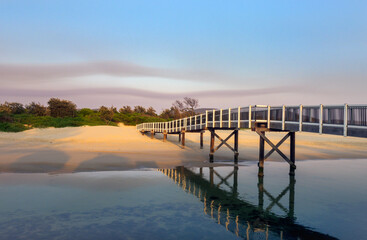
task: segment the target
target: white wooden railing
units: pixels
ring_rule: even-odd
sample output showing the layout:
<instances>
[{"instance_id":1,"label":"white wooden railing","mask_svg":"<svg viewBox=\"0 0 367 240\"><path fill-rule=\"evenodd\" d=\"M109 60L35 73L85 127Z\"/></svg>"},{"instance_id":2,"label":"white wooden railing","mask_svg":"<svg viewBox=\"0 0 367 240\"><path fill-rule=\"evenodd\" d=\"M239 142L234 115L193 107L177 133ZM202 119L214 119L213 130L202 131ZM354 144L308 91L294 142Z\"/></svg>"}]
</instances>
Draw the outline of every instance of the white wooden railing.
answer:
<instances>
[{"instance_id":1,"label":"white wooden railing","mask_svg":"<svg viewBox=\"0 0 367 240\"><path fill-rule=\"evenodd\" d=\"M205 114L200 114L193 116L165 122L157 122L143 123L136 126L138 131L148 131L174 133L179 132L183 130L188 131L197 131L209 128L225 129L242 128L251 128L254 122L260 122L267 123L268 128L279 130L286 130L299 131L316 132L311 128L317 128L317 132L321 133L325 133L325 128L335 128L340 135L348 136L348 129L360 129L367 130L367 105L351 105L346 104L342 105L328 105L306 106L301 105L295 106L284 106L252 105L243 107L215 110L207 110ZM360 137L367 137L367 134Z\"/></svg>"}]
</instances>

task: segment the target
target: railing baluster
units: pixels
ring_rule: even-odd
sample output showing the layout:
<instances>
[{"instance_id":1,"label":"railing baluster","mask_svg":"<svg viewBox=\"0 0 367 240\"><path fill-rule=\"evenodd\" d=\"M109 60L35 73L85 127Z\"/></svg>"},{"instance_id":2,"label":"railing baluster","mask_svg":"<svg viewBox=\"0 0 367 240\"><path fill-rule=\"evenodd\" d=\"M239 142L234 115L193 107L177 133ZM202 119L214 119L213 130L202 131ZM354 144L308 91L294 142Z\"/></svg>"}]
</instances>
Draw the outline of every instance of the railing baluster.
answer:
<instances>
[{"instance_id":1,"label":"railing baluster","mask_svg":"<svg viewBox=\"0 0 367 240\"><path fill-rule=\"evenodd\" d=\"M285 105L283 105L282 108L282 130L285 130L285 112L286 108L285 110Z\"/></svg>"},{"instance_id":2,"label":"railing baluster","mask_svg":"<svg viewBox=\"0 0 367 240\"><path fill-rule=\"evenodd\" d=\"M215 111L213 108L213 111L212 116L213 114L212 119L212 127L215 128Z\"/></svg>"},{"instance_id":3,"label":"railing baluster","mask_svg":"<svg viewBox=\"0 0 367 240\"><path fill-rule=\"evenodd\" d=\"M302 127L303 113L303 107L302 103L299 107L299 131L301 132L302 131Z\"/></svg>"},{"instance_id":4,"label":"railing baluster","mask_svg":"<svg viewBox=\"0 0 367 240\"><path fill-rule=\"evenodd\" d=\"M348 104L345 104L344 107L344 134L345 138L347 136L348 124Z\"/></svg>"},{"instance_id":5,"label":"railing baluster","mask_svg":"<svg viewBox=\"0 0 367 240\"><path fill-rule=\"evenodd\" d=\"M223 111L224 110L220 109L220 128L222 128L223 124L222 125L222 121L223 117L222 119L223 115Z\"/></svg>"},{"instance_id":6,"label":"railing baluster","mask_svg":"<svg viewBox=\"0 0 367 240\"><path fill-rule=\"evenodd\" d=\"M319 134L322 134L323 132L323 106L324 105L320 104L319 120Z\"/></svg>"},{"instance_id":7,"label":"railing baluster","mask_svg":"<svg viewBox=\"0 0 367 240\"><path fill-rule=\"evenodd\" d=\"M202 119L203 114L200 114L200 129L202 129L202 127L203 117Z\"/></svg>"},{"instance_id":8,"label":"railing baluster","mask_svg":"<svg viewBox=\"0 0 367 240\"><path fill-rule=\"evenodd\" d=\"M249 114L248 112L249 118L249 125L248 125L251 130L252 126L252 107L250 104L249 106L248 110L249 108Z\"/></svg>"},{"instance_id":9,"label":"railing baluster","mask_svg":"<svg viewBox=\"0 0 367 240\"><path fill-rule=\"evenodd\" d=\"M238 107L238 117L237 121L238 119L237 127L240 128L241 126L241 119L240 115L241 111L241 107Z\"/></svg>"},{"instance_id":10,"label":"railing baluster","mask_svg":"<svg viewBox=\"0 0 367 240\"><path fill-rule=\"evenodd\" d=\"M267 127L270 128L270 108L271 110L270 105L268 105L268 109L267 122Z\"/></svg>"}]
</instances>

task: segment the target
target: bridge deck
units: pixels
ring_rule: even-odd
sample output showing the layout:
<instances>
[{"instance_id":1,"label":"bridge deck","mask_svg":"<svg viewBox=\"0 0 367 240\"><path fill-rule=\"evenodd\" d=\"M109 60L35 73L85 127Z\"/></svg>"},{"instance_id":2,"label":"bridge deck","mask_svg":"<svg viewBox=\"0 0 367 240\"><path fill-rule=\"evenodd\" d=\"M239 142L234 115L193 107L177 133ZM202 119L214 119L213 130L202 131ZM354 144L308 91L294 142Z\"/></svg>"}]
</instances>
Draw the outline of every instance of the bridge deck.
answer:
<instances>
[{"instance_id":1,"label":"bridge deck","mask_svg":"<svg viewBox=\"0 0 367 240\"><path fill-rule=\"evenodd\" d=\"M264 124L269 131L298 131L349 136L367 138L367 105L346 105L328 106L324 105L314 106L280 106L252 105L243 107L206 111L206 113L171 121L165 122L144 123L137 125L137 130L144 132L152 131L171 134L178 133L184 130L187 132L198 132L208 129L220 129L224 130L244 128L253 128L255 124Z\"/></svg>"}]
</instances>

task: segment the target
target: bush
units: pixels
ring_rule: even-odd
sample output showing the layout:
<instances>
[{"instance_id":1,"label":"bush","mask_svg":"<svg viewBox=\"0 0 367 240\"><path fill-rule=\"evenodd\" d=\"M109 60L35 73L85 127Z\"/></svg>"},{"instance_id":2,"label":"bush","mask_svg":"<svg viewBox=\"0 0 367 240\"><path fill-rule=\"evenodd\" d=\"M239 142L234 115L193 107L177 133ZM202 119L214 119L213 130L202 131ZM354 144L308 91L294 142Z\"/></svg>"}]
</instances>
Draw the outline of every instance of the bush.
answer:
<instances>
[{"instance_id":1,"label":"bush","mask_svg":"<svg viewBox=\"0 0 367 240\"><path fill-rule=\"evenodd\" d=\"M6 102L2 105L4 105L4 107L8 109L13 114L20 114L25 112L25 108L24 108L23 104L14 102L8 103L10 102Z\"/></svg>"},{"instance_id":2,"label":"bush","mask_svg":"<svg viewBox=\"0 0 367 240\"><path fill-rule=\"evenodd\" d=\"M149 107L146 111L146 114L150 116L157 116L156 111L153 107Z\"/></svg>"},{"instance_id":3,"label":"bush","mask_svg":"<svg viewBox=\"0 0 367 240\"><path fill-rule=\"evenodd\" d=\"M84 108L78 111L78 112L81 116L86 117L84 116L89 116L94 114L96 113L92 110L88 108Z\"/></svg>"},{"instance_id":4,"label":"bush","mask_svg":"<svg viewBox=\"0 0 367 240\"><path fill-rule=\"evenodd\" d=\"M106 106L101 106L98 112L99 112L100 116L101 119L105 121L108 126L109 124L113 118L114 114L114 109L113 107L109 108L105 107Z\"/></svg>"},{"instance_id":5,"label":"bush","mask_svg":"<svg viewBox=\"0 0 367 240\"><path fill-rule=\"evenodd\" d=\"M0 113L7 114L11 114L12 111L11 110L6 101L4 104L0 104Z\"/></svg>"},{"instance_id":6,"label":"bush","mask_svg":"<svg viewBox=\"0 0 367 240\"><path fill-rule=\"evenodd\" d=\"M48 102L50 113L51 116L54 117L75 117L76 115L76 106L73 102L66 100L61 100L57 98L51 98Z\"/></svg>"},{"instance_id":7,"label":"bush","mask_svg":"<svg viewBox=\"0 0 367 240\"><path fill-rule=\"evenodd\" d=\"M123 106L123 107L119 109L120 114L121 113L126 113L124 114L129 113L133 113L133 111L131 107L129 106Z\"/></svg>"},{"instance_id":8,"label":"bush","mask_svg":"<svg viewBox=\"0 0 367 240\"><path fill-rule=\"evenodd\" d=\"M26 105L26 112L37 116L46 116L47 114L47 108L39 103L38 103L33 102L28 105Z\"/></svg>"},{"instance_id":9,"label":"bush","mask_svg":"<svg viewBox=\"0 0 367 240\"><path fill-rule=\"evenodd\" d=\"M27 127L24 125L20 123L0 123L0 131L7 132L19 132L29 129L29 127Z\"/></svg>"},{"instance_id":10,"label":"bush","mask_svg":"<svg viewBox=\"0 0 367 240\"><path fill-rule=\"evenodd\" d=\"M137 113L143 114L146 113L146 109L144 107L140 106L135 106L134 108L134 112Z\"/></svg>"},{"instance_id":11,"label":"bush","mask_svg":"<svg viewBox=\"0 0 367 240\"><path fill-rule=\"evenodd\" d=\"M8 122L13 122L13 117L7 112L0 112L0 121L1 123Z\"/></svg>"}]
</instances>

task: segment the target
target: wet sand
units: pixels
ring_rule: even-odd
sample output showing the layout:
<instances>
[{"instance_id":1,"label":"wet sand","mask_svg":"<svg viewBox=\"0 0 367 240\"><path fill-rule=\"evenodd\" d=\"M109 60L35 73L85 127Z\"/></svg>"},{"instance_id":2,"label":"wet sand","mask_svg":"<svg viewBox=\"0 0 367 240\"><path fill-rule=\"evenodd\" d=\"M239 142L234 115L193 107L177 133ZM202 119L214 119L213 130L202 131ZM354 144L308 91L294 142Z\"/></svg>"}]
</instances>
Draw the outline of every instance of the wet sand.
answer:
<instances>
[{"instance_id":1,"label":"wet sand","mask_svg":"<svg viewBox=\"0 0 367 240\"><path fill-rule=\"evenodd\" d=\"M168 135L168 142L162 142L163 134L156 134L154 139L150 139L150 135L141 135L134 127L122 126L116 127L108 126L55 128L39 129L34 129L19 133L0 133L0 172L40 172L55 173L89 171L125 170L140 168L163 168L183 165L188 167L193 166L207 166L209 150L209 131L204 134L204 150L199 147L199 133L186 133L186 146L184 150L179 143L177 135ZM302 160L325 159L354 159L367 158L367 139L307 133L296 133L296 161ZM239 136L239 162L257 161L258 155L259 136L254 132L247 130L241 130ZM215 162L233 163L233 153L224 146L215 153ZM268 137L276 143L283 137L285 133L267 133ZM278 154L274 153L267 161L283 161ZM287 154L289 150L288 139L281 149ZM230 131L217 131L224 139ZM216 139L216 145L220 142ZM267 151L271 148L266 146Z\"/></svg>"}]
</instances>

